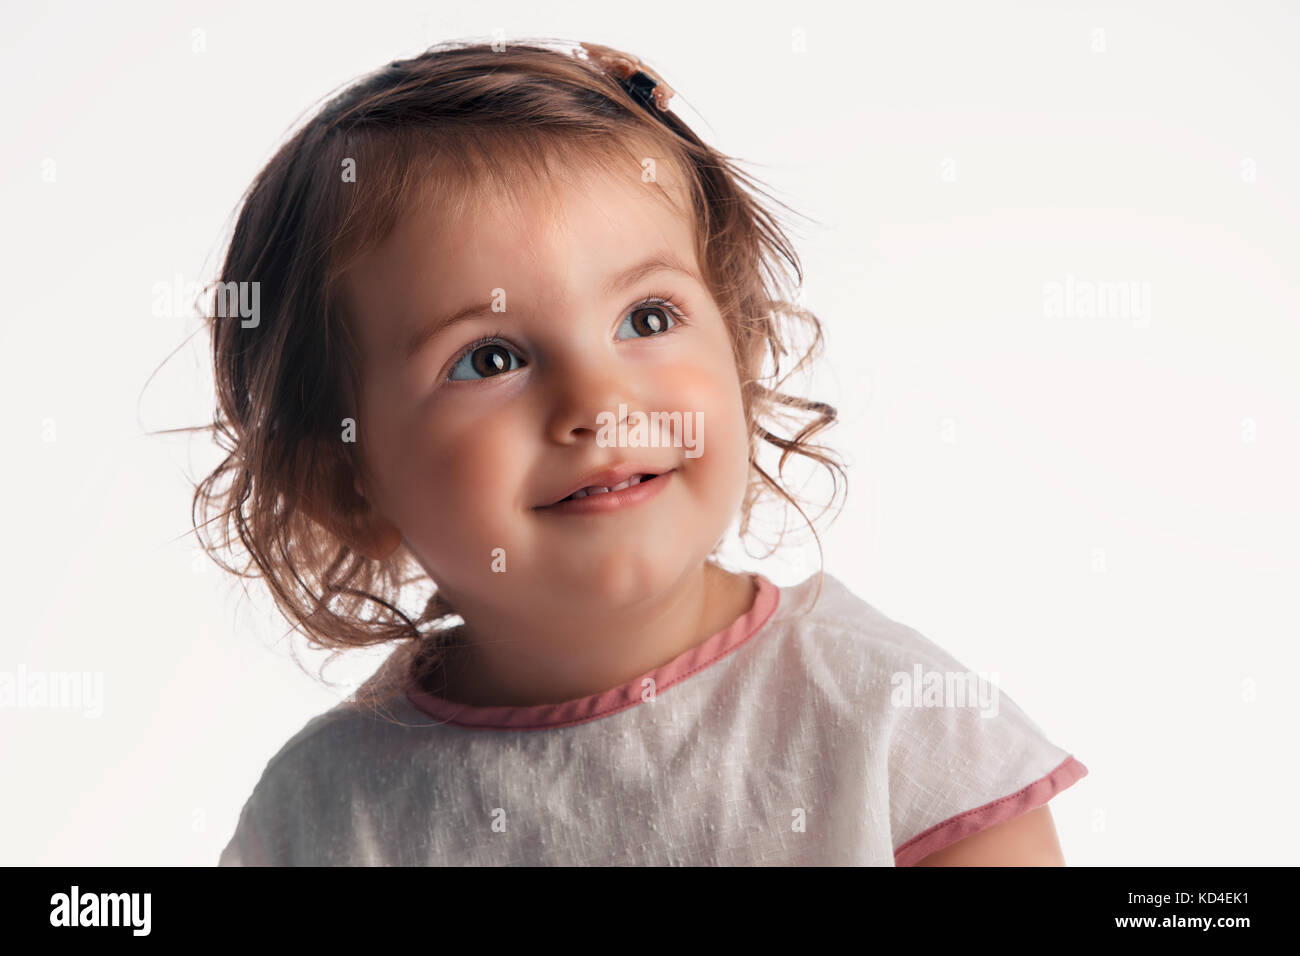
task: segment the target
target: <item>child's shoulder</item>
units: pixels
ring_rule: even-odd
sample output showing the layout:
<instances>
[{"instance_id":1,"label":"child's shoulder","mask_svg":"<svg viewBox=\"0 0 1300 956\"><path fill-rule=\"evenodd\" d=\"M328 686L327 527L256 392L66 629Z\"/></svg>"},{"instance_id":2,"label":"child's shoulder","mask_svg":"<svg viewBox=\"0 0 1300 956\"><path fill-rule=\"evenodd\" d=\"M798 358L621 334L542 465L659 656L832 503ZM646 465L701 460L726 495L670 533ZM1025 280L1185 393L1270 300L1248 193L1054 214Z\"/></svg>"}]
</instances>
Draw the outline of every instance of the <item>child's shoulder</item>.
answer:
<instances>
[{"instance_id":1,"label":"child's shoulder","mask_svg":"<svg viewBox=\"0 0 1300 956\"><path fill-rule=\"evenodd\" d=\"M234 835L222 854L221 865L260 865L293 861L299 848L313 846L319 826L331 826L349 818L351 808L385 767L399 767L408 762L413 739L401 717L401 707L390 708L383 702L359 705L354 696L310 718L271 754L244 804ZM403 647L392 653L362 688L372 688L381 681L400 686L400 672L408 659Z\"/></svg>"},{"instance_id":2,"label":"child's shoulder","mask_svg":"<svg viewBox=\"0 0 1300 956\"><path fill-rule=\"evenodd\" d=\"M410 662L411 645L403 645L389 655L355 695L310 718L277 749L268 760L257 787L261 790L279 779L301 781L305 775L324 770L339 760L348 760L350 752L392 745L390 740L380 741L380 737L390 737L408 726L401 718L407 710L399 703L393 708L392 703L399 700L403 688L402 679ZM368 693L369 704L358 703L356 698ZM389 692L385 699L379 692L382 688Z\"/></svg>"},{"instance_id":3,"label":"child's shoulder","mask_svg":"<svg viewBox=\"0 0 1300 956\"><path fill-rule=\"evenodd\" d=\"M268 760L262 775L264 780L270 776L285 763L290 763L311 757L312 751L318 748L324 738L329 736L332 728L337 728L340 722L346 719L347 713L338 707L334 707L324 712L313 716L297 731L284 741Z\"/></svg>"},{"instance_id":4,"label":"child's shoulder","mask_svg":"<svg viewBox=\"0 0 1300 956\"><path fill-rule=\"evenodd\" d=\"M1022 733L1041 738L1042 732L1014 702L997 688L997 673L973 672L946 649L915 628L891 618L828 573L782 589L781 624L786 631L779 644L788 646L785 654L798 654L818 682L835 685L852 706L890 714L891 727L933 727L935 731L970 726L972 720L984 728L997 725L1005 734ZM999 713L1004 719L990 723L986 718Z\"/></svg>"},{"instance_id":5,"label":"child's shoulder","mask_svg":"<svg viewBox=\"0 0 1300 956\"><path fill-rule=\"evenodd\" d=\"M829 572L813 575L797 584L781 588L781 600L776 621L802 644L843 664L852 664L855 668L904 667L911 668L918 663L931 668L960 669L959 663L948 651L916 629L889 616L861 597Z\"/></svg>"},{"instance_id":6,"label":"child's shoulder","mask_svg":"<svg viewBox=\"0 0 1300 956\"><path fill-rule=\"evenodd\" d=\"M834 714L837 721L861 733L860 745L881 758L879 768L888 782L888 811L899 865L907 865L971 833L1037 807L1088 773L1085 766L1058 744L997 685L997 675L974 672L921 632L889 617L827 573L815 602L818 575L782 591L784 633L772 645L771 670L804 675L800 697L820 715Z\"/></svg>"}]
</instances>

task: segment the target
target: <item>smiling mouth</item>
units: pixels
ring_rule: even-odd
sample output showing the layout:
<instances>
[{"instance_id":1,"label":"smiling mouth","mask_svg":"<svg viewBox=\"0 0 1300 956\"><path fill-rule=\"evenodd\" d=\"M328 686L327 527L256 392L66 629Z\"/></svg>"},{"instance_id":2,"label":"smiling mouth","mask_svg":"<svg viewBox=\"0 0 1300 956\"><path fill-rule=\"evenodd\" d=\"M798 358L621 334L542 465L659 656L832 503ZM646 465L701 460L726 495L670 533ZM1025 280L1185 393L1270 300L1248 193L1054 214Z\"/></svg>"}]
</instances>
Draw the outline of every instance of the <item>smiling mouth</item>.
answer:
<instances>
[{"instance_id":1,"label":"smiling mouth","mask_svg":"<svg viewBox=\"0 0 1300 956\"><path fill-rule=\"evenodd\" d=\"M659 476L653 473L633 476L625 481L613 486L590 486L576 491L561 501L569 501L591 496L616 492L652 479Z\"/></svg>"},{"instance_id":2,"label":"smiling mouth","mask_svg":"<svg viewBox=\"0 0 1300 956\"><path fill-rule=\"evenodd\" d=\"M581 515L603 514L637 504L655 496L667 482L676 469L656 474L646 473L634 476L613 486L589 486L578 490L560 501L535 509L540 512Z\"/></svg>"}]
</instances>

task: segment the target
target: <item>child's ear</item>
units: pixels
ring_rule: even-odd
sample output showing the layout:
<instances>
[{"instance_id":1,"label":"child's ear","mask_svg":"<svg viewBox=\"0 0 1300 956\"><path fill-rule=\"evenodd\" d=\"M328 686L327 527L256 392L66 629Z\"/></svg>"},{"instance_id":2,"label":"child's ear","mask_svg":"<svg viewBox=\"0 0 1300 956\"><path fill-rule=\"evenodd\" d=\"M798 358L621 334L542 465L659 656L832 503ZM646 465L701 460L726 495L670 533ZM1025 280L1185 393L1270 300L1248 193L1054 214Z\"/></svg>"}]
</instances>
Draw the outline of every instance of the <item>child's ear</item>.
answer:
<instances>
[{"instance_id":1,"label":"child's ear","mask_svg":"<svg viewBox=\"0 0 1300 956\"><path fill-rule=\"evenodd\" d=\"M403 535L397 528L381 516L367 508L368 514L362 531L353 537L350 543L353 548L371 560L380 561L387 559L403 541Z\"/></svg>"},{"instance_id":2,"label":"child's ear","mask_svg":"<svg viewBox=\"0 0 1300 956\"><path fill-rule=\"evenodd\" d=\"M354 479L353 488L361 503L364 517L364 532L361 540L353 546L364 555L372 560L381 561L390 556L403 541L403 536L400 530L374 509L359 482Z\"/></svg>"},{"instance_id":3,"label":"child's ear","mask_svg":"<svg viewBox=\"0 0 1300 956\"><path fill-rule=\"evenodd\" d=\"M367 558L378 561L388 558L402 542L403 536L399 530L373 509L356 480L336 482L335 491L328 501L320 501L308 494L303 494L298 504L311 519Z\"/></svg>"}]
</instances>

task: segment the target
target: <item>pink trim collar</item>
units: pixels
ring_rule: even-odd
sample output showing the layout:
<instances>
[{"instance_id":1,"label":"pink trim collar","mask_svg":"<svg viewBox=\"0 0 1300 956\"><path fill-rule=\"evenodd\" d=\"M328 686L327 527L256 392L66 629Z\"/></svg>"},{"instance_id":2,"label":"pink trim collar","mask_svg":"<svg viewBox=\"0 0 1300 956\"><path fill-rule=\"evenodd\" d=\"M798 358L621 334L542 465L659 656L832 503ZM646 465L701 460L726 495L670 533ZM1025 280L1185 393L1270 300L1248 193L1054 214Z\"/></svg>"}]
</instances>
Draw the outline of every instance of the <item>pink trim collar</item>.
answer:
<instances>
[{"instance_id":1,"label":"pink trim collar","mask_svg":"<svg viewBox=\"0 0 1300 956\"><path fill-rule=\"evenodd\" d=\"M476 706L455 702L424 692L413 679L407 685L406 698L421 713L460 727L490 730L531 730L565 727L602 718L641 703L642 681L647 677L653 678L656 695L701 671L743 645L767 623L779 606L780 590L762 574L750 573L758 587L752 607L727 627L653 671L604 692L560 703L522 707Z\"/></svg>"}]
</instances>

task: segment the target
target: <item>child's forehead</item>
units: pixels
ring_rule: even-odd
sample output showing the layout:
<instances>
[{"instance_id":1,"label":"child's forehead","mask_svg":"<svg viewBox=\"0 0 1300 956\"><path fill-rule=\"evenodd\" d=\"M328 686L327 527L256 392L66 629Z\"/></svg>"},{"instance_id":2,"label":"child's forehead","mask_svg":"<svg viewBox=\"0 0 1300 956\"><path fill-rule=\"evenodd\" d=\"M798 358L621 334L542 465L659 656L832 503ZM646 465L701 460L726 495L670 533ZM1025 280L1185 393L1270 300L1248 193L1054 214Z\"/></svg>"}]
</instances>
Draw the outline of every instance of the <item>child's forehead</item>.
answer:
<instances>
[{"instance_id":1,"label":"child's forehead","mask_svg":"<svg viewBox=\"0 0 1300 956\"><path fill-rule=\"evenodd\" d=\"M648 189L637 180L606 174L593 174L576 181L522 197L487 195L454 221L436 213L426 219L426 229L443 232L452 245L500 246L525 248L543 245L575 246L597 252L602 244L623 238L632 239L649 231L666 234L678 243L691 234L693 228L684 211L658 191Z\"/></svg>"},{"instance_id":2,"label":"child's forehead","mask_svg":"<svg viewBox=\"0 0 1300 956\"><path fill-rule=\"evenodd\" d=\"M696 225L690 213L690 202L677 179L645 181L636 170L596 168L567 169L531 188L503 187L500 177L489 176L476 183L440 184L441 188L427 190L360 266L364 268L387 265L387 271L430 270L455 273L485 263L536 263L549 257L563 261L565 256L602 257L625 245L669 247L685 258L694 258Z\"/></svg>"}]
</instances>

